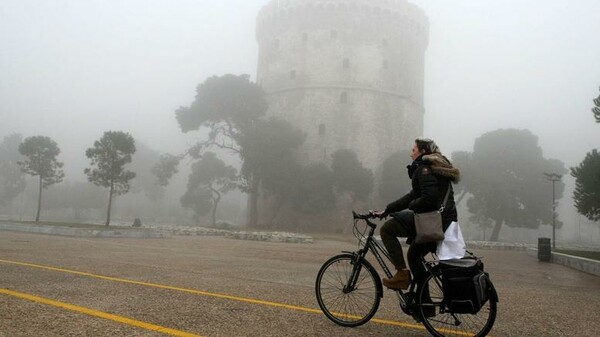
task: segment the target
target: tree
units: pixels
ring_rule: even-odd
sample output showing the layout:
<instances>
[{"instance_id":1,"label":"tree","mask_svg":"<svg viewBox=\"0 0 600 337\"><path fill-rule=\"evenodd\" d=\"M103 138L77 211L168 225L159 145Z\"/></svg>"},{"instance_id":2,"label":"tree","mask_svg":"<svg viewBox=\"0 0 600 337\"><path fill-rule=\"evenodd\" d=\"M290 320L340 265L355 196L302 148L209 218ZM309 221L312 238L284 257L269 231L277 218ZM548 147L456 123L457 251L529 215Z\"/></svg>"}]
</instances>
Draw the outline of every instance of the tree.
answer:
<instances>
[{"instance_id":1,"label":"tree","mask_svg":"<svg viewBox=\"0 0 600 337\"><path fill-rule=\"evenodd\" d=\"M198 216L205 214L210 208L212 219L212 225L216 226L216 210L221 199L222 193L226 193L236 187L237 175L237 170L231 166L227 165L212 152L205 152L199 160L192 165L192 170L188 179L187 190L184 196L180 200L183 207L192 209Z\"/></svg>"},{"instance_id":2,"label":"tree","mask_svg":"<svg viewBox=\"0 0 600 337\"><path fill-rule=\"evenodd\" d=\"M98 210L103 208L104 196L103 192L94 186L86 182L76 181L66 181L61 184L49 189L46 195L46 207L49 209L72 210L72 218L75 220L80 220L86 218L85 212L91 210Z\"/></svg>"},{"instance_id":3,"label":"tree","mask_svg":"<svg viewBox=\"0 0 600 337\"><path fill-rule=\"evenodd\" d=\"M53 184L61 182L64 177L64 172L62 171L63 163L59 162L56 158L60 152L60 150L56 142L50 138L45 136L33 136L25 139L19 146L19 151L26 159L18 162L23 172L30 175L39 177L38 204L35 222L39 222L41 208L42 194L42 190Z\"/></svg>"},{"instance_id":4,"label":"tree","mask_svg":"<svg viewBox=\"0 0 600 337\"><path fill-rule=\"evenodd\" d=\"M234 75L228 74L221 77L215 76L209 78L197 87L197 92L194 102L188 107L181 107L176 110L176 118L183 133L199 129L202 125L208 127L210 131L208 140L200 144L200 148L212 145L229 149L237 153L243 152L239 146L239 139L251 128L253 123L265 114L268 106L265 99L263 90L257 84L249 82L249 75Z\"/></svg>"},{"instance_id":5,"label":"tree","mask_svg":"<svg viewBox=\"0 0 600 337\"><path fill-rule=\"evenodd\" d=\"M98 186L109 188L109 195L106 221L105 225L109 226L113 195L121 195L127 193L130 187L129 181L137 175L133 172L125 169L125 165L132 161L132 155L136 152L135 142L133 138L130 134L119 131L107 131L100 139L94 142L94 147L86 149L86 155L91 161L92 168L85 168L84 173L88 176L88 180Z\"/></svg>"},{"instance_id":6,"label":"tree","mask_svg":"<svg viewBox=\"0 0 600 337\"><path fill-rule=\"evenodd\" d=\"M323 213L333 208L336 200L334 192L334 178L333 173L326 165L322 164L312 164L304 167L300 173L299 181L302 183L297 184L293 196L293 207L298 211L308 214L314 214Z\"/></svg>"},{"instance_id":7,"label":"tree","mask_svg":"<svg viewBox=\"0 0 600 337\"><path fill-rule=\"evenodd\" d=\"M23 192L25 188L25 179L20 168L16 162L0 160L0 206L7 206L15 198Z\"/></svg>"},{"instance_id":8,"label":"tree","mask_svg":"<svg viewBox=\"0 0 600 337\"><path fill-rule=\"evenodd\" d=\"M461 173L461 182L453 186L454 193L455 203L457 207L467 194L468 192L465 186L464 180L470 181L468 180L477 173L473 173L471 168L472 160L472 154L468 152L464 151L456 151L451 154L452 161L454 165L460 169ZM479 227L485 230L490 227L489 221L477 221L480 225Z\"/></svg>"},{"instance_id":9,"label":"tree","mask_svg":"<svg viewBox=\"0 0 600 337\"><path fill-rule=\"evenodd\" d=\"M243 161L241 171L241 176L249 179L254 183L249 186L250 208L249 216L252 220L251 225L255 227L258 216L257 205L259 194L259 186L263 197L273 197L275 201L270 222L275 219L283 205L288 202L296 187L302 167L296 157L295 152L303 143L305 139L305 134L284 120L273 118L266 120L260 119L255 122L253 127L248 129L246 133L238 140L243 150Z\"/></svg>"},{"instance_id":10,"label":"tree","mask_svg":"<svg viewBox=\"0 0 600 337\"><path fill-rule=\"evenodd\" d=\"M194 102L188 107L180 107L176 112L176 118L183 132L196 130L202 126L208 127L210 131L207 140L200 142L189 150L190 154L197 155L207 148L213 146L233 151L239 155L244 166L248 153L242 139L252 134L258 120L266 113L268 106L262 88L256 84L249 82L249 75L234 75L228 74L221 77L215 76L209 78L203 83L197 87L197 92ZM248 222L249 226L256 226L257 212L258 192L260 184L260 179L254 175L254 170L242 167L242 177L245 181L250 199Z\"/></svg>"},{"instance_id":11,"label":"tree","mask_svg":"<svg viewBox=\"0 0 600 337\"><path fill-rule=\"evenodd\" d=\"M146 145L137 141L135 154L132 156L131 169L136 173L136 177L132 181L130 191L133 193L142 193L149 199L155 202L163 198L165 192L164 187L159 184L156 180L152 170L153 166L160 161L160 153L157 151L150 148Z\"/></svg>"},{"instance_id":12,"label":"tree","mask_svg":"<svg viewBox=\"0 0 600 337\"><path fill-rule=\"evenodd\" d=\"M275 180L272 174L278 160L283 162L286 158L276 156L298 147L304 140L304 134L282 120L271 119L267 120L263 119L268 107L262 88L249 80L248 74L238 76L229 74L220 77L216 76L210 77L198 87L195 99L189 107L180 107L176 112L176 118L182 131L186 132L205 127L209 128L208 139L199 142L187 151L187 155L198 157L210 147L226 149L238 154L242 162L240 188L249 194L248 226L256 226L258 215L258 197L262 182L266 190L279 194L277 186L282 187L279 183L270 184L262 178L268 174L269 181L280 181L285 178L285 173ZM172 176L175 167L173 163L180 161L184 156L165 156L153 170L162 183Z\"/></svg>"},{"instance_id":13,"label":"tree","mask_svg":"<svg viewBox=\"0 0 600 337\"><path fill-rule=\"evenodd\" d=\"M347 149L340 149L332 152L332 163L331 168L333 172L334 180L334 185L338 193L347 193L351 196L352 206L357 201L366 201L373 189L374 185L374 177L371 170L364 167L358 159L357 155L354 151Z\"/></svg>"},{"instance_id":14,"label":"tree","mask_svg":"<svg viewBox=\"0 0 600 337\"><path fill-rule=\"evenodd\" d=\"M160 186L167 186L171 177L178 172L178 166L180 161L183 157L170 154L161 154L158 161L151 169L152 174L157 178L156 183Z\"/></svg>"},{"instance_id":15,"label":"tree","mask_svg":"<svg viewBox=\"0 0 600 337\"><path fill-rule=\"evenodd\" d=\"M596 221L600 220L600 155L596 149L586 154L586 156L579 166L571 168L571 175L576 179L575 183L574 198L576 208L580 214L585 216L592 221Z\"/></svg>"},{"instance_id":16,"label":"tree","mask_svg":"<svg viewBox=\"0 0 600 337\"><path fill-rule=\"evenodd\" d=\"M286 202L287 198L285 191L289 191L291 187L287 182L299 176L292 174L300 168L292 152L304 142L304 134L283 120L273 119L263 119L268 107L263 90L256 84L249 81L248 75L237 76L229 74L220 77L216 76L211 77L198 86L195 99L189 107L181 107L174 112L182 132L188 132L204 127L209 129L208 137L187 150L183 156L164 155L158 164L153 167L153 172L161 184L165 185L176 171L178 163L187 155L197 158L210 148L215 147L231 151L240 157L241 163L239 188L249 194L247 224L252 227L256 226L258 218L258 197L261 190L272 196L286 196L282 200L278 200L279 205Z\"/></svg>"},{"instance_id":17,"label":"tree","mask_svg":"<svg viewBox=\"0 0 600 337\"><path fill-rule=\"evenodd\" d=\"M22 136L19 134L12 134L12 135L5 137L2 143L0 143L0 206L7 205L25 189L25 178L17 162L23 159L18 149L22 141Z\"/></svg>"},{"instance_id":18,"label":"tree","mask_svg":"<svg viewBox=\"0 0 600 337\"><path fill-rule=\"evenodd\" d=\"M381 199L388 203L399 198L411 190L411 181L408 176L406 166L412 162L410 155L410 151L406 150L402 150L391 154L391 155L383 161L381 168L381 182L378 193Z\"/></svg>"},{"instance_id":19,"label":"tree","mask_svg":"<svg viewBox=\"0 0 600 337\"><path fill-rule=\"evenodd\" d=\"M22 142L22 135L17 133L4 137L2 144L0 142L0 160L18 161L22 159L22 155L19 151L19 147Z\"/></svg>"},{"instance_id":20,"label":"tree","mask_svg":"<svg viewBox=\"0 0 600 337\"><path fill-rule=\"evenodd\" d=\"M597 123L600 123L600 94L597 98L593 99L593 104L594 102L595 107L592 108L592 111L596 120Z\"/></svg>"},{"instance_id":21,"label":"tree","mask_svg":"<svg viewBox=\"0 0 600 337\"><path fill-rule=\"evenodd\" d=\"M207 214L213 206L211 202L212 192L208 188L199 186L198 188L192 189L188 188L185 194L180 198L180 202L183 208L191 209L194 213L194 219L198 225L199 223L200 216Z\"/></svg>"},{"instance_id":22,"label":"tree","mask_svg":"<svg viewBox=\"0 0 600 337\"><path fill-rule=\"evenodd\" d=\"M490 240L497 242L501 228L505 224L511 227L532 228L551 224L554 215L552 207L552 186L546 179L543 172L553 172L559 174L567 173L563 163L559 160L545 159L541 149L538 145L538 139L528 130L502 129L486 133L475 140L473 153L463 156L465 162L456 163L468 168L468 174L463 174L464 179L460 182L472 196L467 202L468 209L473 215L473 220L492 220L494 224ZM561 199L564 189L564 183L558 182L556 186L557 199ZM558 221L557 228L562 225Z\"/></svg>"}]
</instances>

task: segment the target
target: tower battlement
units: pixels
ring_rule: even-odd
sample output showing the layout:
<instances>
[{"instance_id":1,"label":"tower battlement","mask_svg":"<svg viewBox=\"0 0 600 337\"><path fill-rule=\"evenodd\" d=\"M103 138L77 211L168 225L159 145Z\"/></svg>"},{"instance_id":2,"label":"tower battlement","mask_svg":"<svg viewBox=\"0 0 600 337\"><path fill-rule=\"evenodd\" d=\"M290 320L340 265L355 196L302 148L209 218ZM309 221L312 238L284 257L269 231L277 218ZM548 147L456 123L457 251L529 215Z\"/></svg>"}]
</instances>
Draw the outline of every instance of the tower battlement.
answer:
<instances>
[{"instance_id":1,"label":"tower battlement","mask_svg":"<svg viewBox=\"0 0 600 337\"><path fill-rule=\"evenodd\" d=\"M301 16L305 15L312 16L315 12L332 14L333 13L347 13L378 16L382 19L397 19L405 16L409 16L414 19L428 21L426 16L422 9L415 5L405 0L369 0L371 1L357 0L352 1L344 0L272 0L262 7L258 15L258 23L264 20L270 20L294 16Z\"/></svg>"},{"instance_id":2,"label":"tower battlement","mask_svg":"<svg viewBox=\"0 0 600 337\"><path fill-rule=\"evenodd\" d=\"M353 1L341 0L273 0L261 8L257 18L256 29L256 37L258 41L272 37L279 31L295 25L311 25L324 20L332 26L344 21L354 25L363 21L369 21L390 28L404 31L414 37L420 38L426 47L428 42L429 24L428 19L422 9L404 0L372 0L368 1L360 0Z\"/></svg>"}]
</instances>

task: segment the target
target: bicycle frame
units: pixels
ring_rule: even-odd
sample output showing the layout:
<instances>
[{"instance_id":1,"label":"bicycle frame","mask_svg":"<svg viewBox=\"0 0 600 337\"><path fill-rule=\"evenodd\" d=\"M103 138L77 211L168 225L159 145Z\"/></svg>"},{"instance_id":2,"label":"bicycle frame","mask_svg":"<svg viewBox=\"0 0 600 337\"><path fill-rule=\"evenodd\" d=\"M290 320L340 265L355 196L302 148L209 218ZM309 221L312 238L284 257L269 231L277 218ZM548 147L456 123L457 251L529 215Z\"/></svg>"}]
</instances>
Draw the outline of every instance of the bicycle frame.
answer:
<instances>
[{"instance_id":1,"label":"bicycle frame","mask_svg":"<svg viewBox=\"0 0 600 337\"><path fill-rule=\"evenodd\" d=\"M370 228L364 244L362 248L355 252L347 252L355 255L358 261L365 259L369 249L374 255L376 260L383 270L387 278L391 278L393 276L383 257L384 256L389 261L391 260L390 256L386 249L380 243L375 240L374 235L377 225L367 219L361 219L365 221ZM412 281L409 288L405 293L400 289L395 290L400 302L401 309L407 314L412 315L408 307L411 303L408 294L414 293L416 284ZM348 283L347 288L343 291L348 292L352 291L360 275L360 264L356 262L351 278ZM431 272L431 267L423 260L425 267L428 272ZM381 296L383 296L383 292L381 292Z\"/></svg>"}]
</instances>

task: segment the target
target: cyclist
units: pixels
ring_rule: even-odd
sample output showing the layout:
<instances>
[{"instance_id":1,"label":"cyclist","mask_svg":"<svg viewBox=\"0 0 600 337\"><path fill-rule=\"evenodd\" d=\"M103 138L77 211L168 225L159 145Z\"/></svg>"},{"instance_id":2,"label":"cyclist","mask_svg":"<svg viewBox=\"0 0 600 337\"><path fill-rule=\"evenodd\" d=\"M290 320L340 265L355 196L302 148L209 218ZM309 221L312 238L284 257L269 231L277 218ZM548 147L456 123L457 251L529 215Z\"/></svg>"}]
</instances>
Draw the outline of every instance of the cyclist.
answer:
<instances>
[{"instance_id":1,"label":"cyclist","mask_svg":"<svg viewBox=\"0 0 600 337\"><path fill-rule=\"evenodd\" d=\"M460 171L442 154L433 140L417 137L411 151L412 164L407 167L409 177L412 183L412 190L399 199L387 205L386 210L374 212L376 216L383 219L391 214L391 219L385 222L380 231L382 240L396 269L396 273L391 279L383 278L383 284L387 287L393 289L407 289L411 281L410 271L406 267L401 245L396 237L406 237L409 248L407 254L409 266L413 273L417 286L421 286L426 276L426 270L421 264L421 258L436 249L436 243L422 244L414 244L415 233L414 213L421 213L439 210L448 188L452 189L451 182L457 183L460 178ZM443 231L447 229L451 222L457 221L457 214L452 190L451 189L442 216Z\"/></svg>"}]
</instances>

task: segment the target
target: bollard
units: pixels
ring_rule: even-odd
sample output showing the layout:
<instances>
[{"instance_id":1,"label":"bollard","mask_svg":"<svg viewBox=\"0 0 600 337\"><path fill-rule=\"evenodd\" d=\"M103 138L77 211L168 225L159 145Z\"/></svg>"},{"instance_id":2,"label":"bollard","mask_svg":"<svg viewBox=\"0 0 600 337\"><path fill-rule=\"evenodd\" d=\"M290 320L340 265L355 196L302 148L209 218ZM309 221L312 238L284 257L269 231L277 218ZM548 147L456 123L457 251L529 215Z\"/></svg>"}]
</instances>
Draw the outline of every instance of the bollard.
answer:
<instances>
[{"instance_id":1,"label":"bollard","mask_svg":"<svg viewBox=\"0 0 600 337\"><path fill-rule=\"evenodd\" d=\"M542 262L550 262L551 258L551 239L549 238L538 238L538 260Z\"/></svg>"}]
</instances>

